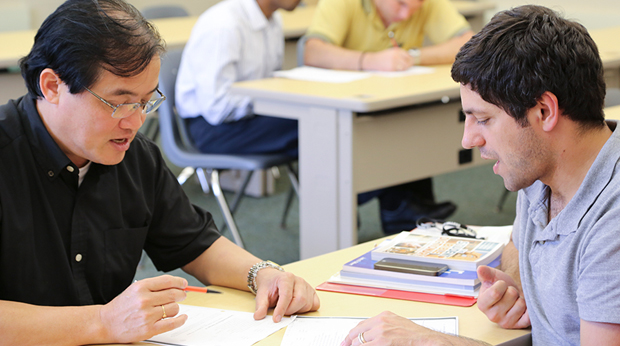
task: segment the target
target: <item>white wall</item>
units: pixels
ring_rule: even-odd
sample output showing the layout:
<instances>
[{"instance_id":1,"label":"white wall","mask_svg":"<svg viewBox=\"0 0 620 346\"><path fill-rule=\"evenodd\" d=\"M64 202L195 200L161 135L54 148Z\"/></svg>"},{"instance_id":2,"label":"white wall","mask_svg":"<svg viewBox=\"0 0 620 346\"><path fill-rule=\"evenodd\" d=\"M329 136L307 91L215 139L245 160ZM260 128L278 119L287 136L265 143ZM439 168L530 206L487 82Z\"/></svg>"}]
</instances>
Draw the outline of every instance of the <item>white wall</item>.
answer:
<instances>
[{"instance_id":1,"label":"white wall","mask_svg":"<svg viewBox=\"0 0 620 346\"><path fill-rule=\"evenodd\" d=\"M617 0L547 0L529 1L511 0L494 0L497 4L497 10L502 10L521 5L530 4L535 4L545 6L553 9L563 14L563 17L578 21L590 30L614 26L620 26L620 2Z\"/></svg>"}]
</instances>

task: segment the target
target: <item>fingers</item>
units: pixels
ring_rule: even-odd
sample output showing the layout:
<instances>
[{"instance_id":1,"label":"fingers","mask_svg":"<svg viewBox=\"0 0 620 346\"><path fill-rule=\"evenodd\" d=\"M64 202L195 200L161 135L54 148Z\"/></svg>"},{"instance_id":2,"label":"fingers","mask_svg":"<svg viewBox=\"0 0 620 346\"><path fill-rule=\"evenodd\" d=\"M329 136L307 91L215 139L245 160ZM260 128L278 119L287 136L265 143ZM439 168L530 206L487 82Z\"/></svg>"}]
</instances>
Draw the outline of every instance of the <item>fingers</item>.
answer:
<instances>
[{"instance_id":1,"label":"fingers","mask_svg":"<svg viewBox=\"0 0 620 346\"><path fill-rule=\"evenodd\" d=\"M132 285L136 291L137 294L148 294L144 299L143 305L148 306L159 306L170 303L174 303L182 301L186 298L186 293L183 289L187 286L187 281L183 278L166 275L157 277L144 279L136 282Z\"/></svg>"},{"instance_id":2,"label":"fingers","mask_svg":"<svg viewBox=\"0 0 620 346\"><path fill-rule=\"evenodd\" d=\"M477 270L478 277L482 283L494 283L496 280L495 275L496 277L496 269L486 266L479 266Z\"/></svg>"},{"instance_id":3,"label":"fingers","mask_svg":"<svg viewBox=\"0 0 620 346\"><path fill-rule=\"evenodd\" d=\"M265 317L269 307L275 305L273 316L273 321L277 323L281 320L284 315L291 315L297 313L317 310L320 306L320 301L314 289L304 280L290 273L278 273L274 283L270 285L260 286L257 292L256 301L256 310L254 316L255 319L261 319Z\"/></svg>"},{"instance_id":4,"label":"fingers","mask_svg":"<svg viewBox=\"0 0 620 346\"><path fill-rule=\"evenodd\" d=\"M163 276L154 277L141 280L139 282L143 284L145 288L149 289L149 290L154 292L169 289L174 288L182 290L187 287L188 284L186 279L179 277L168 275L161 275Z\"/></svg>"},{"instance_id":5,"label":"fingers","mask_svg":"<svg viewBox=\"0 0 620 346\"><path fill-rule=\"evenodd\" d=\"M173 330L183 325L187 321L188 315L179 315L179 316L172 318L161 319L154 324L153 335L157 335L163 333Z\"/></svg>"},{"instance_id":6,"label":"fingers","mask_svg":"<svg viewBox=\"0 0 620 346\"><path fill-rule=\"evenodd\" d=\"M478 302L479 309L486 314L490 321L497 323L504 328L525 328L521 325L529 325L529 316L524 316L526 309L526 304L524 299L516 288L512 286L508 286L505 281L499 280L479 295Z\"/></svg>"}]
</instances>

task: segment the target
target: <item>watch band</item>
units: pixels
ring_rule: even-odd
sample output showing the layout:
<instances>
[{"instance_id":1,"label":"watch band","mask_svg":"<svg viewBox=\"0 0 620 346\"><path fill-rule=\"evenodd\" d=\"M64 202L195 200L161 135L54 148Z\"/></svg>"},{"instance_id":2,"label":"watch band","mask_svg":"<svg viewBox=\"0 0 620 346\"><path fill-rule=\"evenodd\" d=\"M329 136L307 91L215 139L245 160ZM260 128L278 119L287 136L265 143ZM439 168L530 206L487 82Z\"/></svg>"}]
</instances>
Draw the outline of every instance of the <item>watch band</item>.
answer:
<instances>
[{"instance_id":1,"label":"watch band","mask_svg":"<svg viewBox=\"0 0 620 346\"><path fill-rule=\"evenodd\" d=\"M256 278L258 273L261 269L268 268L272 268L276 269L280 271L285 271L282 267L275 263L271 261L263 261L253 265L250 269L248 273L247 280L247 285L250 290L255 295L257 291L257 285Z\"/></svg>"}]
</instances>

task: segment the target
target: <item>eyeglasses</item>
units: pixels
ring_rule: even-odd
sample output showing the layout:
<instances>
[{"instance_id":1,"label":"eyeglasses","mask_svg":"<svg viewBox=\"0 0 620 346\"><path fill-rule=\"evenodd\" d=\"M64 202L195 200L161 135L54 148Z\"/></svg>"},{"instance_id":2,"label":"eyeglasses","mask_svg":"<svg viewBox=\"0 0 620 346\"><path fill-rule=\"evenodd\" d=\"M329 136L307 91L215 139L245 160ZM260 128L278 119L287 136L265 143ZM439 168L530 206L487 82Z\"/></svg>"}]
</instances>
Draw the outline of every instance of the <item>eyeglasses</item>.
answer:
<instances>
[{"instance_id":1,"label":"eyeglasses","mask_svg":"<svg viewBox=\"0 0 620 346\"><path fill-rule=\"evenodd\" d=\"M166 98L160 90L157 87L156 90L161 97L154 99L148 101L143 103L131 103L119 104L115 106L98 95L88 88L84 87L85 89L108 106L113 109L112 118L122 119L128 117L141 107L144 114L149 114L158 109L159 107Z\"/></svg>"},{"instance_id":2,"label":"eyeglasses","mask_svg":"<svg viewBox=\"0 0 620 346\"><path fill-rule=\"evenodd\" d=\"M462 237L471 238L484 239L484 237L478 237L476 231L472 229L466 225L455 222L447 221L441 225L441 234L445 235ZM439 228L438 222L430 218L424 217L418 219L416 223L418 227L422 229L435 228Z\"/></svg>"}]
</instances>

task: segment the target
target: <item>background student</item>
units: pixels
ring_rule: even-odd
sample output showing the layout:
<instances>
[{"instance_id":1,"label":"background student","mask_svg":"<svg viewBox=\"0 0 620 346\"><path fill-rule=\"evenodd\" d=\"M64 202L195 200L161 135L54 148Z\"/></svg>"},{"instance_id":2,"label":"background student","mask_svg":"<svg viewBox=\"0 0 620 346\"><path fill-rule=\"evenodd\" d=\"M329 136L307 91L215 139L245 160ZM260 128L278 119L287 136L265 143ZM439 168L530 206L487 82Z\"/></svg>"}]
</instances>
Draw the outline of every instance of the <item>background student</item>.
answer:
<instances>
[{"instance_id":1,"label":"background student","mask_svg":"<svg viewBox=\"0 0 620 346\"><path fill-rule=\"evenodd\" d=\"M399 71L407 69L414 65L427 64L445 64L452 63L458 50L473 34L467 21L448 0L321 0L318 5L312 23L304 37L305 43L304 64L312 66L334 69ZM417 219L421 217L444 219L448 217L456 210L456 206L450 202L436 203L431 178L358 195L358 203L361 204L375 197L379 197L380 213L384 233L392 233L415 228ZM424 45L426 39L431 45Z\"/></svg>"}]
</instances>

